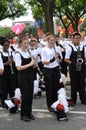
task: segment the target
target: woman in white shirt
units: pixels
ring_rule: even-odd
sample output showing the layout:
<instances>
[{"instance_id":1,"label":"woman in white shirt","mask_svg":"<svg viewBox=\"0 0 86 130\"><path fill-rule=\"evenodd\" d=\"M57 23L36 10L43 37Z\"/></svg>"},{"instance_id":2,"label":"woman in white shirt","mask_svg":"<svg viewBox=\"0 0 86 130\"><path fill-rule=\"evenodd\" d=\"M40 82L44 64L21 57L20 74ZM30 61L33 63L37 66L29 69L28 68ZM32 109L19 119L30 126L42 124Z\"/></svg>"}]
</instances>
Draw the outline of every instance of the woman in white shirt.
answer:
<instances>
[{"instance_id":1,"label":"woman in white shirt","mask_svg":"<svg viewBox=\"0 0 86 130\"><path fill-rule=\"evenodd\" d=\"M21 38L19 42L20 42L20 51L19 49L18 53L16 53L15 57L15 61L18 72L18 83L21 93L21 110L20 114L21 120L28 122L31 120L34 120L35 119L33 115L32 114L32 107L33 91L34 75L34 71L33 66L35 65L35 61L33 58L32 60L28 51L27 52L28 43L28 39L24 38Z\"/></svg>"},{"instance_id":2,"label":"woman in white shirt","mask_svg":"<svg viewBox=\"0 0 86 130\"><path fill-rule=\"evenodd\" d=\"M57 99L57 93L58 85L60 77L59 62L59 56L62 58L58 48L59 47L55 46L55 37L53 35L49 35L47 39L48 41L48 45L42 49L41 55L42 59L42 63L44 64L44 74L45 86L46 92L47 106L49 111L52 112L51 106L53 102L54 103Z\"/></svg>"}]
</instances>

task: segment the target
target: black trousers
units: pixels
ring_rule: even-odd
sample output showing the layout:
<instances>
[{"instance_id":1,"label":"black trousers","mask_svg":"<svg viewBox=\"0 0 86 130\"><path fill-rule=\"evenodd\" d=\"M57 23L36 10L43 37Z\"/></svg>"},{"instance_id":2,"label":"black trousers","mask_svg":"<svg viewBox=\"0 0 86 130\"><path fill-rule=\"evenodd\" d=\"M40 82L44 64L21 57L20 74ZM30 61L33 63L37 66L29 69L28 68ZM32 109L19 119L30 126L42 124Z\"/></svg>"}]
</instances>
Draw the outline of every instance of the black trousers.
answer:
<instances>
[{"instance_id":1,"label":"black trousers","mask_svg":"<svg viewBox=\"0 0 86 130\"><path fill-rule=\"evenodd\" d=\"M58 87L60 76L60 74L59 67L57 67L52 69L44 68L44 76L45 84L46 94L47 106L48 108L52 106L51 105L57 100L57 93Z\"/></svg>"},{"instance_id":2,"label":"black trousers","mask_svg":"<svg viewBox=\"0 0 86 130\"><path fill-rule=\"evenodd\" d=\"M61 69L61 73L63 73L67 78L67 71L68 73L67 68L68 64L64 61L65 56L65 52L66 51L62 52L62 56L63 58L61 64L60 62Z\"/></svg>"},{"instance_id":3,"label":"black trousers","mask_svg":"<svg viewBox=\"0 0 86 130\"><path fill-rule=\"evenodd\" d=\"M21 74L22 73L18 73L18 86L20 87L21 95L21 109L20 116L29 116L32 112L32 107L33 93L33 85L34 77L34 73L30 73L27 75L23 75L23 73Z\"/></svg>"},{"instance_id":4,"label":"black trousers","mask_svg":"<svg viewBox=\"0 0 86 130\"><path fill-rule=\"evenodd\" d=\"M79 96L82 103L85 99L85 68L82 68L84 69L80 71L76 71L74 67L69 67L70 78L71 84L71 98L73 102L76 102L77 98L77 90L79 92Z\"/></svg>"},{"instance_id":5,"label":"black trousers","mask_svg":"<svg viewBox=\"0 0 86 130\"><path fill-rule=\"evenodd\" d=\"M16 87L16 81L15 74L5 73L1 76L1 87L3 95L2 94L1 101L3 107L4 105L4 100L8 98L8 93L10 98L14 97L14 93L15 95L14 91Z\"/></svg>"}]
</instances>

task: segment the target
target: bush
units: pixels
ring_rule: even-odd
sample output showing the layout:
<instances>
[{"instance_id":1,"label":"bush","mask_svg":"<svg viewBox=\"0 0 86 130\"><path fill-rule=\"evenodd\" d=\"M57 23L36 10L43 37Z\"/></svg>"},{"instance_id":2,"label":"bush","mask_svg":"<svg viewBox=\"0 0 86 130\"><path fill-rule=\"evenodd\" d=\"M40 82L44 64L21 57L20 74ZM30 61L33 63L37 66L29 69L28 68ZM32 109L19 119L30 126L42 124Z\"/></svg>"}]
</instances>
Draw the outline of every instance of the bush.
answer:
<instances>
[{"instance_id":1,"label":"bush","mask_svg":"<svg viewBox=\"0 0 86 130\"><path fill-rule=\"evenodd\" d=\"M0 28L0 36L4 36L8 38L8 39L13 38L15 34L13 33L9 27L2 27L4 28Z\"/></svg>"},{"instance_id":2,"label":"bush","mask_svg":"<svg viewBox=\"0 0 86 130\"><path fill-rule=\"evenodd\" d=\"M33 34L36 35L37 33L36 28L35 30L34 26L32 26L28 25L28 26L25 27L27 28L24 28L22 33L23 35L28 32L29 34Z\"/></svg>"}]
</instances>

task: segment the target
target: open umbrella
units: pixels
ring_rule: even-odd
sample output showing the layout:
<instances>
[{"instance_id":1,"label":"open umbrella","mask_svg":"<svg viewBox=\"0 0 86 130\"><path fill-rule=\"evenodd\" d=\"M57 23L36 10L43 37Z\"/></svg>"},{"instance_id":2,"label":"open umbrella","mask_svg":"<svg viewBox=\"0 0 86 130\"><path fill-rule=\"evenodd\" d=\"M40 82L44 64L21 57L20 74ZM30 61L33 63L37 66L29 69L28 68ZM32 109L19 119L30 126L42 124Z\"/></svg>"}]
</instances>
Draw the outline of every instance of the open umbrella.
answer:
<instances>
[{"instance_id":1,"label":"open umbrella","mask_svg":"<svg viewBox=\"0 0 86 130\"><path fill-rule=\"evenodd\" d=\"M11 30L17 35L21 34L23 29L27 26L26 25L25 23L16 23L16 24L12 26Z\"/></svg>"}]
</instances>

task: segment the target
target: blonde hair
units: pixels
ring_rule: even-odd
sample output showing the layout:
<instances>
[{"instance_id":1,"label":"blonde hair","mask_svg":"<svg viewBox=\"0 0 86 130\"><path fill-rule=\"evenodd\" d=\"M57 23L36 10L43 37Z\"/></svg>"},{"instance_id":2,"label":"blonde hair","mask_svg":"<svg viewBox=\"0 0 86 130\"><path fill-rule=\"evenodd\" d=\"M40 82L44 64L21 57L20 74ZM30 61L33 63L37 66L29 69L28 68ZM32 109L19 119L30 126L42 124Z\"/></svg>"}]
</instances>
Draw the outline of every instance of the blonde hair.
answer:
<instances>
[{"instance_id":1,"label":"blonde hair","mask_svg":"<svg viewBox=\"0 0 86 130\"><path fill-rule=\"evenodd\" d=\"M47 40L48 42L51 38L55 38L56 37L52 34L51 34L47 36Z\"/></svg>"}]
</instances>

